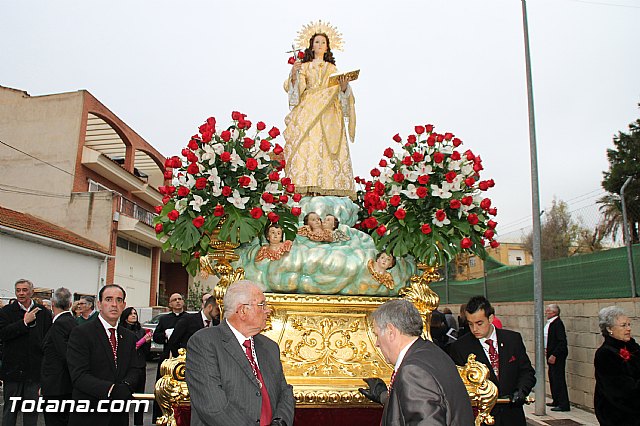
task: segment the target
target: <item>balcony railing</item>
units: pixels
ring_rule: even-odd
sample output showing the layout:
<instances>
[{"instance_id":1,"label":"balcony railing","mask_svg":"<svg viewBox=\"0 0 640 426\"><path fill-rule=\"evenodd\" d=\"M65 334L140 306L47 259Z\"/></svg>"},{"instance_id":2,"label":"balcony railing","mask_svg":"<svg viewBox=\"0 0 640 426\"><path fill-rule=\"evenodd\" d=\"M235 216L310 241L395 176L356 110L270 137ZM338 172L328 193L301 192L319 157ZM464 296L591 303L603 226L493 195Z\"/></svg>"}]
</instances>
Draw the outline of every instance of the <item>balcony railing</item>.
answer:
<instances>
[{"instance_id":1,"label":"balcony railing","mask_svg":"<svg viewBox=\"0 0 640 426\"><path fill-rule=\"evenodd\" d=\"M135 203L129 200L124 197L120 196L118 206L118 212L127 216L134 218L147 225L153 228L153 219L158 215L141 207Z\"/></svg>"}]
</instances>

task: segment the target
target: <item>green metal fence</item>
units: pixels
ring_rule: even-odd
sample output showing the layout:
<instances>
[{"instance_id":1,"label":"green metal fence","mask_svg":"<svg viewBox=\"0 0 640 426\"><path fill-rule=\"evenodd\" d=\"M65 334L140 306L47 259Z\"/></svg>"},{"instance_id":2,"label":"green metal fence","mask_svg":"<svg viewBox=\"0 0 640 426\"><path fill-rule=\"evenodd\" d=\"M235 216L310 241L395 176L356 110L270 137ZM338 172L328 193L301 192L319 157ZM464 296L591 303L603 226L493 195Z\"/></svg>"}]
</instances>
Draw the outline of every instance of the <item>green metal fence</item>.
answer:
<instances>
[{"instance_id":1,"label":"green metal fence","mask_svg":"<svg viewBox=\"0 0 640 426\"><path fill-rule=\"evenodd\" d=\"M618 298L632 297L626 249L622 247L605 251L543 262L543 288L545 300L560 300ZM533 301L533 266L502 266L494 261L486 263L486 284L487 296L492 302ZM438 293L442 303L466 303L471 296L484 294L484 278L465 281L449 281L448 285L443 281L432 284L432 289ZM633 254L636 276L636 282L640 282L640 245L634 245Z\"/></svg>"}]
</instances>

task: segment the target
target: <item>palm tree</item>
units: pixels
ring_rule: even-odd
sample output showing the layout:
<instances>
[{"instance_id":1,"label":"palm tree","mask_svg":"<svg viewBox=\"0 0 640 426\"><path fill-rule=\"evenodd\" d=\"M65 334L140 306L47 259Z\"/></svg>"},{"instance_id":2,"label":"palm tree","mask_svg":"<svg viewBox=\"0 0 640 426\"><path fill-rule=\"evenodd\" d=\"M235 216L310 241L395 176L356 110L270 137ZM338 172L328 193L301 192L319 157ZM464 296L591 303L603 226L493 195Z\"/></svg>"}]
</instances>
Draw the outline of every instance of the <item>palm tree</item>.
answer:
<instances>
[{"instance_id":1,"label":"palm tree","mask_svg":"<svg viewBox=\"0 0 640 426\"><path fill-rule=\"evenodd\" d=\"M597 200L597 204L600 205L599 210L602 216L598 227L602 229L602 234L603 238L610 237L614 244L617 240L623 225L623 219L620 195L608 193Z\"/></svg>"}]
</instances>

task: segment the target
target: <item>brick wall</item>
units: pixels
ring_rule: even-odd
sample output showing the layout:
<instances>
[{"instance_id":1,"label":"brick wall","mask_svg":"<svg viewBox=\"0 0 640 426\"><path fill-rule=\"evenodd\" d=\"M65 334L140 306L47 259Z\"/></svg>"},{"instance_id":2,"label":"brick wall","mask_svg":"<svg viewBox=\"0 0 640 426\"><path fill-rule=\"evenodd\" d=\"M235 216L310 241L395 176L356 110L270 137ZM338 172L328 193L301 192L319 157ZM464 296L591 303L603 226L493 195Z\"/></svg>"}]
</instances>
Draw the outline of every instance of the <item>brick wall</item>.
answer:
<instances>
[{"instance_id":1,"label":"brick wall","mask_svg":"<svg viewBox=\"0 0 640 426\"><path fill-rule=\"evenodd\" d=\"M593 361L596 349L601 345L603 339L598 326L598 311L606 306L616 305L622 308L632 321L632 336L640 331L640 325L637 320L640 315L640 299L635 299L614 299L559 301L545 301L545 305L552 303L559 304L561 311L561 317L566 327L569 350L566 368L568 389L571 403L586 409L593 410L593 393L595 385ZM505 328L520 332L523 336L529 357L535 367L534 325L533 302L516 302L512 303L495 303L496 316L500 318ZM456 315L459 311L459 305L442 305L450 308ZM550 395L547 379L547 394Z\"/></svg>"}]
</instances>

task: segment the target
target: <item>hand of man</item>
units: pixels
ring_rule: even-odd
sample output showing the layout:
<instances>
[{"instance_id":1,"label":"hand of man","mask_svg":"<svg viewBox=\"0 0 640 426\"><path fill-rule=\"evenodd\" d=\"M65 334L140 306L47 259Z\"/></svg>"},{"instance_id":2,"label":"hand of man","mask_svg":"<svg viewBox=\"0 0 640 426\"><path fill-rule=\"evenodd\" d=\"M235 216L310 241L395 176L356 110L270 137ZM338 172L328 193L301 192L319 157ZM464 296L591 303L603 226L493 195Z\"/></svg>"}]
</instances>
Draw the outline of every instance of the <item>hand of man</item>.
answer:
<instances>
[{"instance_id":1,"label":"hand of man","mask_svg":"<svg viewBox=\"0 0 640 426\"><path fill-rule=\"evenodd\" d=\"M555 355L550 355L552 356L549 356L548 360L548 364L553 365L556 363L556 359Z\"/></svg>"},{"instance_id":2,"label":"hand of man","mask_svg":"<svg viewBox=\"0 0 640 426\"><path fill-rule=\"evenodd\" d=\"M366 378L362 380L365 381L369 388L359 388L358 390L367 398L374 402L381 403L381 394L388 391L387 387L385 383L382 379L378 378Z\"/></svg>"},{"instance_id":3,"label":"hand of man","mask_svg":"<svg viewBox=\"0 0 640 426\"><path fill-rule=\"evenodd\" d=\"M40 310L41 309L37 307L26 313L25 314L23 319L25 323L25 324L29 324L34 321L36 320L36 315Z\"/></svg>"},{"instance_id":4,"label":"hand of man","mask_svg":"<svg viewBox=\"0 0 640 426\"><path fill-rule=\"evenodd\" d=\"M271 421L270 426L287 426L287 424L283 419L279 418L275 418Z\"/></svg>"},{"instance_id":5,"label":"hand of man","mask_svg":"<svg viewBox=\"0 0 640 426\"><path fill-rule=\"evenodd\" d=\"M128 385L122 383L114 385L110 396L111 400L130 400L132 396L132 393Z\"/></svg>"},{"instance_id":6,"label":"hand of man","mask_svg":"<svg viewBox=\"0 0 640 426\"><path fill-rule=\"evenodd\" d=\"M516 390L510 398L512 404L523 406L526 400L526 395L520 390Z\"/></svg>"}]
</instances>

